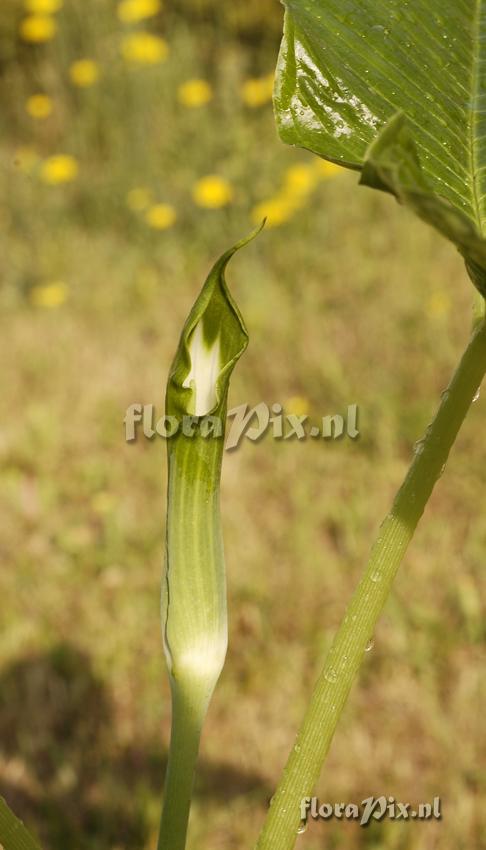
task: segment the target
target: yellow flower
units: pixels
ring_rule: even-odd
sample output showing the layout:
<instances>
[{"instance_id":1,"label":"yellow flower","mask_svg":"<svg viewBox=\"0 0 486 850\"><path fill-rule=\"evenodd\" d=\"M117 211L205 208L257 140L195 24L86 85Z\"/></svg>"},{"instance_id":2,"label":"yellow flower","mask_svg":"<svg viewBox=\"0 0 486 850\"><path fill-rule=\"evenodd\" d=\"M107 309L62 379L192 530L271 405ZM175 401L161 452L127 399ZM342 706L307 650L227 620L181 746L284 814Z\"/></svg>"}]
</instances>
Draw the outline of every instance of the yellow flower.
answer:
<instances>
[{"instance_id":1,"label":"yellow flower","mask_svg":"<svg viewBox=\"0 0 486 850\"><path fill-rule=\"evenodd\" d=\"M209 209L214 209L224 207L233 200L233 190L229 182L223 178L217 175L209 175L202 178L196 182L193 188L193 199L198 206Z\"/></svg>"},{"instance_id":2,"label":"yellow flower","mask_svg":"<svg viewBox=\"0 0 486 850\"><path fill-rule=\"evenodd\" d=\"M25 106L26 110L31 117L38 119L44 119L51 114L53 105L51 100L47 95L41 94L37 94L29 97L26 102Z\"/></svg>"},{"instance_id":3,"label":"yellow flower","mask_svg":"<svg viewBox=\"0 0 486 850\"><path fill-rule=\"evenodd\" d=\"M42 164L40 174L41 179L46 183L54 185L72 181L77 177L79 169L78 163L74 157L64 154L60 154L47 158Z\"/></svg>"},{"instance_id":4,"label":"yellow flower","mask_svg":"<svg viewBox=\"0 0 486 850\"><path fill-rule=\"evenodd\" d=\"M118 6L118 16L121 21L125 23L132 23L154 16L160 11L161 5L160 0L122 0Z\"/></svg>"},{"instance_id":5,"label":"yellow flower","mask_svg":"<svg viewBox=\"0 0 486 850\"><path fill-rule=\"evenodd\" d=\"M68 292L66 285L62 282L54 282L49 284L34 286L30 292L30 299L32 304L39 307L54 308L60 306L66 301Z\"/></svg>"},{"instance_id":6,"label":"yellow flower","mask_svg":"<svg viewBox=\"0 0 486 850\"><path fill-rule=\"evenodd\" d=\"M79 87L88 87L96 83L99 77L99 69L97 64L95 61L86 58L75 61L70 65L69 72L70 77L73 84Z\"/></svg>"},{"instance_id":7,"label":"yellow flower","mask_svg":"<svg viewBox=\"0 0 486 850\"><path fill-rule=\"evenodd\" d=\"M208 82L202 79L191 79L179 86L178 93L178 100L185 106L192 108L199 107L206 104L212 99L213 95L211 87Z\"/></svg>"},{"instance_id":8,"label":"yellow flower","mask_svg":"<svg viewBox=\"0 0 486 850\"><path fill-rule=\"evenodd\" d=\"M157 64L164 61L167 57L168 53L168 46L165 40L157 36L147 32L137 32L125 37L122 41L121 48L121 52L123 57L127 62L135 64Z\"/></svg>"},{"instance_id":9,"label":"yellow flower","mask_svg":"<svg viewBox=\"0 0 486 850\"><path fill-rule=\"evenodd\" d=\"M34 15L47 15L54 14L62 8L63 4L63 0L25 0L24 5L27 11Z\"/></svg>"},{"instance_id":10,"label":"yellow flower","mask_svg":"<svg viewBox=\"0 0 486 850\"><path fill-rule=\"evenodd\" d=\"M310 192L315 188L316 180L315 170L309 165L303 163L299 163L288 168L285 173L285 189L290 193L300 194L304 195Z\"/></svg>"},{"instance_id":11,"label":"yellow flower","mask_svg":"<svg viewBox=\"0 0 486 850\"><path fill-rule=\"evenodd\" d=\"M15 151L14 163L20 170L26 174L31 174L39 160L39 156L33 148L29 147L21 147Z\"/></svg>"},{"instance_id":12,"label":"yellow flower","mask_svg":"<svg viewBox=\"0 0 486 850\"><path fill-rule=\"evenodd\" d=\"M150 205L151 194L150 190L144 187L138 187L129 191L126 197L127 206L132 210L136 212L142 211Z\"/></svg>"},{"instance_id":13,"label":"yellow flower","mask_svg":"<svg viewBox=\"0 0 486 850\"><path fill-rule=\"evenodd\" d=\"M55 35L57 27L55 20L47 15L32 15L23 19L20 24L20 35L23 40L30 43L42 43L51 40Z\"/></svg>"},{"instance_id":14,"label":"yellow flower","mask_svg":"<svg viewBox=\"0 0 486 850\"><path fill-rule=\"evenodd\" d=\"M246 80L241 89L241 95L244 102L248 107L255 108L260 106L272 100L274 81L274 75L272 73L263 77Z\"/></svg>"},{"instance_id":15,"label":"yellow flower","mask_svg":"<svg viewBox=\"0 0 486 850\"><path fill-rule=\"evenodd\" d=\"M283 406L285 413L292 414L298 416L305 416L309 414L310 408L309 400L303 396L296 395L291 397L286 400Z\"/></svg>"},{"instance_id":16,"label":"yellow flower","mask_svg":"<svg viewBox=\"0 0 486 850\"><path fill-rule=\"evenodd\" d=\"M335 163L331 162L318 158L314 164L314 168L316 172L320 176L325 179L329 177L334 176L339 173L344 171L343 167Z\"/></svg>"},{"instance_id":17,"label":"yellow flower","mask_svg":"<svg viewBox=\"0 0 486 850\"><path fill-rule=\"evenodd\" d=\"M449 296L444 292L439 290L432 293L429 297L427 305L427 310L430 315L434 317L443 317L450 311L451 303Z\"/></svg>"},{"instance_id":18,"label":"yellow flower","mask_svg":"<svg viewBox=\"0 0 486 850\"><path fill-rule=\"evenodd\" d=\"M296 210L297 206L294 200L285 193L281 192L273 197L263 201L254 207L251 214L251 217L255 224L260 223L265 217L267 220L267 227L276 227L287 222L292 216Z\"/></svg>"},{"instance_id":19,"label":"yellow flower","mask_svg":"<svg viewBox=\"0 0 486 850\"><path fill-rule=\"evenodd\" d=\"M94 495L91 500L91 506L94 512L102 515L111 513L116 505L116 500L113 494L106 491L100 491Z\"/></svg>"},{"instance_id":20,"label":"yellow flower","mask_svg":"<svg viewBox=\"0 0 486 850\"><path fill-rule=\"evenodd\" d=\"M174 223L176 219L176 213L173 207L168 204L159 203L152 206L146 212L145 217L147 224L151 227L158 230L164 230L170 228Z\"/></svg>"}]
</instances>

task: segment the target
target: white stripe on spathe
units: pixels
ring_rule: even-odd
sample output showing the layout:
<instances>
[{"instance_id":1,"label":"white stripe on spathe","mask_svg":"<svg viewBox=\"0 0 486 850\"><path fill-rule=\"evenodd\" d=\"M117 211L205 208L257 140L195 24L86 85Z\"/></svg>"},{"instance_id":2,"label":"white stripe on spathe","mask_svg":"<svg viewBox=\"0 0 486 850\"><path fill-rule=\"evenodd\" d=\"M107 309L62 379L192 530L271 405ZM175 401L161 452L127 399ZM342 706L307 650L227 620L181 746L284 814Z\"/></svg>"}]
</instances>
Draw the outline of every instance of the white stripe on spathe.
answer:
<instances>
[{"instance_id":1,"label":"white stripe on spathe","mask_svg":"<svg viewBox=\"0 0 486 850\"><path fill-rule=\"evenodd\" d=\"M217 401L216 384L221 367L220 360L220 341L218 336L209 348L203 337L202 321L199 321L192 334L188 345L191 362L191 368L182 385L185 388L192 389L194 393L194 416L204 416L213 408Z\"/></svg>"}]
</instances>

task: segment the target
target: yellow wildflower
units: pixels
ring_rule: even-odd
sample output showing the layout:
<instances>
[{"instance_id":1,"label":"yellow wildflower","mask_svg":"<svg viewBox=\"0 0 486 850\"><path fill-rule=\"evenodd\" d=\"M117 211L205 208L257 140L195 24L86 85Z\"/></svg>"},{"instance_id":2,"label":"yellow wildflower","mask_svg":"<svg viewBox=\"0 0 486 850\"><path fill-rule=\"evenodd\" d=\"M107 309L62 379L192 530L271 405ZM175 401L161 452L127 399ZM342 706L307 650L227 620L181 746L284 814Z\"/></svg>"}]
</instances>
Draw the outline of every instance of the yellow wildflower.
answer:
<instances>
[{"instance_id":1,"label":"yellow wildflower","mask_svg":"<svg viewBox=\"0 0 486 850\"><path fill-rule=\"evenodd\" d=\"M209 209L215 209L223 207L232 201L233 197L233 190L229 182L225 179L217 175L207 175L196 182L193 188L193 199L198 206Z\"/></svg>"},{"instance_id":2,"label":"yellow wildflower","mask_svg":"<svg viewBox=\"0 0 486 850\"><path fill-rule=\"evenodd\" d=\"M25 18L21 21L19 30L21 38L25 41L31 43L42 43L51 40L55 35L57 27L55 20L51 17L46 15L32 15Z\"/></svg>"},{"instance_id":3,"label":"yellow wildflower","mask_svg":"<svg viewBox=\"0 0 486 850\"><path fill-rule=\"evenodd\" d=\"M127 62L135 64L157 64L164 61L167 57L168 53L168 46L165 40L160 37L147 32L138 32L127 36L122 40L121 49L122 56Z\"/></svg>"},{"instance_id":4,"label":"yellow wildflower","mask_svg":"<svg viewBox=\"0 0 486 850\"><path fill-rule=\"evenodd\" d=\"M62 8L63 4L63 0L25 0L24 5L27 11L34 15L47 15L54 14Z\"/></svg>"},{"instance_id":5,"label":"yellow wildflower","mask_svg":"<svg viewBox=\"0 0 486 850\"><path fill-rule=\"evenodd\" d=\"M327 161L318 157L314 163L314 168L317 174L321 176L321 178L325 178L336 175L344 170L343 167L335 163Z\"/></svg>"},{"instance_id":6,"label":"yellow wildflower","mask_svg":"<svg viewBox=\"0 0 486 850\"><path fill-rule=\"evenodd\" d=\"M288 168L285 173L285 188L288 192L298 194L306 194L310 192L314 189L316 181L315 171L311 166L304 163L299 163Z\"/></svg>"},{"instance_id":7,"label":"yellow wildflower","mask_svg":"<svg viewBox=\"0 0 486 850\"><path fill-rule=\"evenodd\" d=\"M213 95L212 89L208 82L202 79L190 79L178 87L178 100L185 106L192 108L196 108L205 105L212 99Z\"/></svg>"},{"instance_id":8,"label":"yellow wildflower","mask_svg":"<svg viewBox=\"0 0 486 850\"><path fill-rule=\"evenodd\" d=\"M297 206L294 200L285 193L281 192L273 197L265 200L261 202L253 208L251 215L253 221L256 225L265 218L267 219L267 227L276 227L288 221L292 216L296 210Z\"/></svg>"},{"instance_id":9,"label":"yellow wildflower","mask_svg":"<svg viewBox=\"0 0 486 850\"><path fill-rule=\"evenodd\" d=\"M283 406L284 412L298 416L305 416L309 414L310 408L309 400L303 396L298 395L287 398Z\"/></svg>"},{"instance_id":10,"label":"yellow wildflower","mask_svg":"<svg viewBox=\"0 0 486 850\"><path fill-rule=\"evenodd\" d=\"M273 72L263 77L246 80L241 89L241 95L243 100L246 105L252 108L256 108L265 104L271 101L273 93L274 79Z\"/></svg>"},{"instance_id":11,"label":"yellow wildflower","mask_svg":"<svg viewBox=\"0 0 486 850\"><path fill-rule=\"evenodd\" d=\"M70 78L73 84L81 88L93 85L99 79L99 68L96 62L93 60L85 58L77 60L70 65L69 72Z\"/></svg>"},{"instance_id":12,"label":"yellow wildflower","mask_svg":"<svg viewBox=\"0 0 486 850\"><path fill-rule=\"evenodd\" d=\"M429 296L427 304L427 312L434 317L442 317L450 311L451 303L449 296L444 292L437 290Z\"/></svg>"},{"instance_id":13,"label":"yellow wildflower","mask_svg":"<svg viewBox=\"0 0 486 850\"><path fill-rule=\"evenodd\" d=\"M41 179L46 183L54 185L72 181L77 177L79 169L78 163L74 157L64 154L60 154L47 158L42 164L40 174Z\"/></svg>"},{"instance_id":14,"label":"yellow wildflower","mask_svg":"<svg viewBox=\"0 0 486 850\"><path fill-rule=\"evenodd\" d=\"M26 174L31 174L40 159L37 153L32 147L25 146L17 149L14 158L14 165Z\"/></svg>"},{"instance_id":15,"label":"yellow wildflower","mask_svg":"<svg viewBox=\"0 0 486 850\"><path fill-rule=\"evenodd\" d=\"M53 106L52 101L47 95L41 94L37 94L29 97L26 102L25 106L26 110L31 117L38 119L44 119L51 114Z\"/></svg>"},{"instance_id":16,"label":"yellow wildflower","mask_svg":"<svg viewBox=\"0 0 486 850\"><path fill-rule=\"evenodd\" d=\"M39 307L54 308L63 304L67 298L67 286L62 282L54 282L49 284L34 286L30 292L30 299L32 304Z\"/></svg>"},{"instance_id":17,"label":"yellow wildflower","mask_svg":"<svg viewBox=\"0 0 486 850\"><path fill-rule=\"evenodd\" d=\"M161 10L161 5L160 0L123 0L119 3L117 12L120 20L125 23L133 23L156 15Z\"/></svg>"},{"instance_id":18,"label":"yellow wildflower","mask_svg":"<svg viewBox=\"0 0 486 850\"><path fill-rule=\"evenodd\" d=\"M112 493L105 491L100 491L94 495L91 500L91 506L94 512L102 515L111 513L116 505L116 499Z\"/></svg>"},{"instance_id":19,"label":"yellow wildflower","mask_svg":"<svg viewBox=\"0 0 486 850\"><path fill-rule=\"evenodd\" d=\"M148 225L153 228L159 230L164 230L170 228L174 223L176 219L176 213L174 208L168 204L159 203L152 206L148 209L145 215L145 219Z\"/></svg>"},{"instance_id":20,"label":"yellow wildflower","mask_svg":"<svg viewBox=\"0 0 486 850\"><path fill-rule=\"evenodd\" d=\"M127 206L132 210L136 212L142 211L150 205L151 194L150 190L144 187L138 187L129 191L126 197Z\"/></svg>"}]
</instances>

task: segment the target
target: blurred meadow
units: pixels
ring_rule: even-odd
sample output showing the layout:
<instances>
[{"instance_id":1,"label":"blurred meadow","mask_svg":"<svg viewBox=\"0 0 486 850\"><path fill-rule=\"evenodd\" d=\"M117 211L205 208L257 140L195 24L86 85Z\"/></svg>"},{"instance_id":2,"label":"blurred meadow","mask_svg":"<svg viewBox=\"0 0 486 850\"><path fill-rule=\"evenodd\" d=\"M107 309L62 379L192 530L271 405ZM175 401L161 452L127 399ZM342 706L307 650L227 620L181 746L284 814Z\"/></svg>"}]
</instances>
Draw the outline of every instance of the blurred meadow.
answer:
<instances>
[{"instance_id":1,"label":"blurred meadow","mask_svg":"<svg viewBox=\"0 0 486 850\"><path fill-rule=\"evenodd\" d=\"M161 414L166 377L184 319L214 259L267 214L267 228L230 266L227 278L249 326L251 343L232 380L231 404L281 403L288 409L318 417L359 405L361 438L353 442L246 441L224 458L223 501L230 617L230 650L204 732L188 850L247 850L252 847L323 657L366 560L369 547L468 336L473 290L452 247L386 197L356 187L357 177L283 145L276 137L271 105L272 79L282 22L282 7L274 0L232 3L212 0L2 0L0 8L0 302L2 382L0 517L0 792L43 842L43 850L151 850L155 846L169 733L170 703L160 637L159 592L164 546L165 448L162 440L125 443L123 419L128 404L154 403ZM484 625L481 577L486 553L484 399L475 404L409 553L337 733L318 791L321 802L355 802L380 793L417 804L441 796L444 820L427 823L382 822L366 828L336 820L311 823L296 845L303 850L472 850L486 847L484 792Z\"/></svg>"}]
</instances>

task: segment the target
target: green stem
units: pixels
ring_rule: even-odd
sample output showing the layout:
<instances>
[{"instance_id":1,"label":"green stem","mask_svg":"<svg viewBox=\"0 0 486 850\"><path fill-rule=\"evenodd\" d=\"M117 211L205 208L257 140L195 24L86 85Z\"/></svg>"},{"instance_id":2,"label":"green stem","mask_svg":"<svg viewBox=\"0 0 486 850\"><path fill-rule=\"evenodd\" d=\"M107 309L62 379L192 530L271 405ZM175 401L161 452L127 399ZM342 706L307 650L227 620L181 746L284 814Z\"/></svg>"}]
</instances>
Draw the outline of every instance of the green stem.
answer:
<instances>
[{"instance_id":1,"label":"green stem","mask_svg":"<svg viewBox=\"0 0 486 850\"><path fill-rule=\"evenodd\" d=\"M441 474L462 423L486 372L486 323L484 319L477 326L448 389L444 392L439 409L423 440L417 444L412 465L374 544L367 568L354 594L326 659L324 667L313 692L306 715L273 800L257 844L257 850L291 850L294 846L301 822L302 799L311 796L333 737L337 724L366 649L388 596L398 568L434 487Z\"/></svg>"},{"instance_id":2,"label":"green stem","mask_svg":"<svg viewBox=\"0 0 486 850\"><path fill-rule=\"evenodd\" d=\"M191 682L189 688L184 688L172 678L171 682L172 696L172 720L171 737L167 772L164 789L164 802L157 850L184 850L185 845L195 769L202 727L207 709L207 697L203 693L200 699Z\"/></svg>"}]
</instances>

